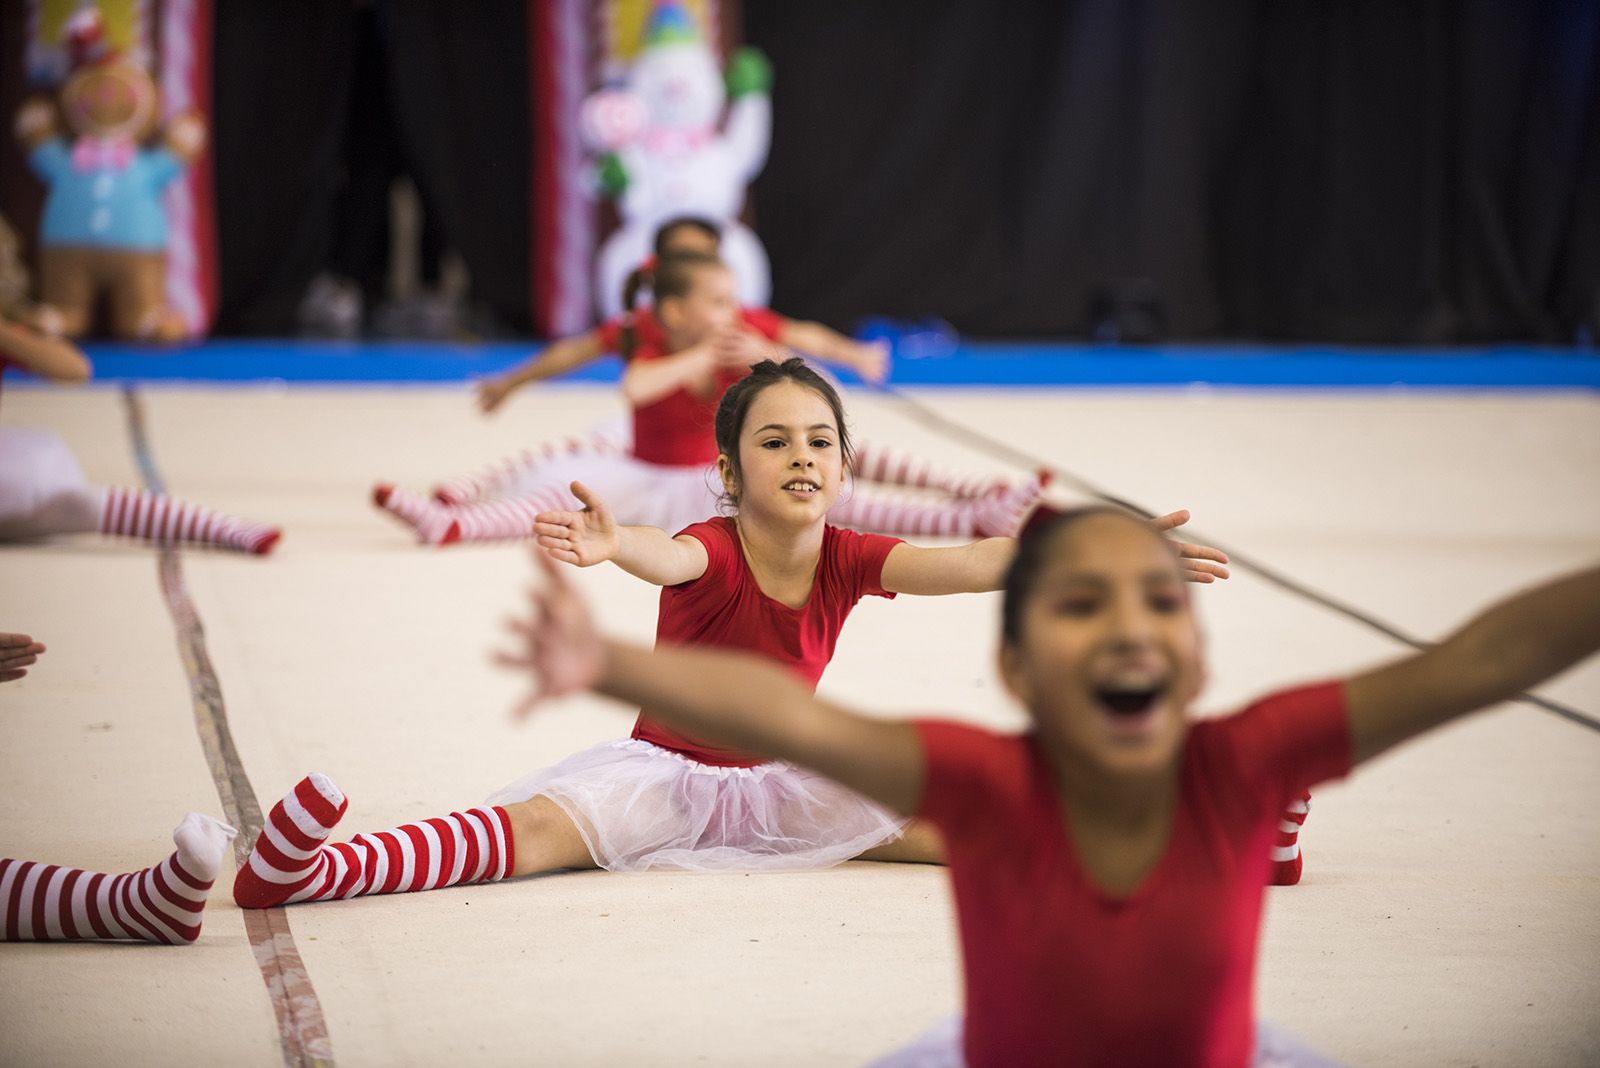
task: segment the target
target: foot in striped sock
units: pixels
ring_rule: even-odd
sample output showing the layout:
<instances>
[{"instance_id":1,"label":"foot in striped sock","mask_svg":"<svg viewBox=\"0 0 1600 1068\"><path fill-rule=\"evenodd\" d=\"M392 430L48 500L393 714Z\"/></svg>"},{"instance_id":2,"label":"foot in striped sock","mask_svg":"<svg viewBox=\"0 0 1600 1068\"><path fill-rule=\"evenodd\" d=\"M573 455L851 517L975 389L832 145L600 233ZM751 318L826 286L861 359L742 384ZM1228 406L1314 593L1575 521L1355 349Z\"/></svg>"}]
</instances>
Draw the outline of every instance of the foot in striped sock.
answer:
<instances>
[{"instance_id":1,"label":"foot in striped sock","mask_svg":"<svg viewBox=\"0 0 1600 1068\"><path fill-rule=\"evenodd\" d=\"M1270 877L1270 885L1291 886L1299 883L1303 868L1303 856L1298 841L1298 836L1309 811L1311 796L1308 790L1299 800L1291 801L1280 817L1279 828L1273 852L1273 865Z\"/></svg>"},{"instance_id":2,"label":"foot in striped sock","mask_svg":"<svg viewBox=\"0 0 1600 1068\"><path fill-rule=\"evenodd\" d=\"M232 827L199 813L189 813L173 832L177 850L157 866L126 874L112 875L7 858L0 860L0 908L4 912L4 941L134 940L165 944L192 944L200 934L203 910L227 844L237 833Z\"/></svg>"},{"instance_id":3,"label":"foot in striped sock","mask_svg":"<svg viewBox=\"0 0 1600 1068\"><path fill-rule=\"evenodd\" d=\"M281 537L281 529L232 517L148 491L121 487L110 487L101 491L99 530L103 533L136 537L162 544L189 543L234 549L258 555L269 554Z\"/></svg>"},{"instance_id":4,"label":"foot in striped sock","mask_svg":"<svg viewBox=\"0 0 1600 1068\"><path fill-rule=\"evenodd\" d=\"M503 807L479 808L371 834L359 834L346 843L323 844L347 808L347 799L326 776L313 773L272 809L247 863L240 868L234 884L234 900L243 908L266 908L289 903L340 899L370 894L408 892L503 879L513 870L514 848L510 821Z\"/></svg>"},{"instance_id":5,"label":"foot in striped sock","mask_svg":"<svg viewBox=\"0 0 1600 1068\"><path fill-rule=\"evenodd\" d=\"M374 504L398 518L413 529L421 543L431 545L446 545L460 540L460 527L452 512L403 488L380 482L374 488L372 496Z\"/></svg>"},{"instance_id":6,"label":"foot in striped sock","mask_svg":"<svg viewBox=\"0 0 1600 1068\"><path fill-rule=\"evenodd\" d=\"M1009 484L994 488L978 502L974 516L975 533L981 537L1012 537L1017 535L1023 519L1040 500L1050 479L1049 471L1042 470L1031 478L1014 484Z\"/></svg>"}]
</instances>

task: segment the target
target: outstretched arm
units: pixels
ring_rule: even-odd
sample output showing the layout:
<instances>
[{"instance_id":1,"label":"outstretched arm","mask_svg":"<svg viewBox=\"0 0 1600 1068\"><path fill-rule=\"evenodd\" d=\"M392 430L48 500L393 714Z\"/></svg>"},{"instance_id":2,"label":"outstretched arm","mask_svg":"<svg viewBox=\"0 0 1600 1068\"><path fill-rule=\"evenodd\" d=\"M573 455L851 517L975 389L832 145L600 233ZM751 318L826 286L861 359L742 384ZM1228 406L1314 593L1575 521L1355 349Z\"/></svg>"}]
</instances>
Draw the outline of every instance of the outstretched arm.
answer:
<instances>
[{"instance_id":1,"label":"outstretched arm","mask_svg":"<svg viewBox=\"0 0 1600 1068\"><path fill-rule=\"evenodd\" d=\"M1351 678L1345 687L1354 763L1362 762L1410 738L1467 713L1510 698L1600 650L1600 566L1557 579L1497 603L1430 650Z\"/></svg>"},{"instance_id":2,"label":"outstretched arm","mask_svg":"<svg viewBox=\"0 0 1600 1068\"><path fill-rule=\"evenodd\" d=\"M599 331L590 331L583 334L556 341L521 365L503 374L482 380L476 387L477 402L482 412L487 415L497 409L512 392L525 385L555 377L590 363L604 354Z\"/></svg>"},{"instance_id":3,"label":"outstretched arm","mask_svg":"<svg viewBox=\"0 0 1600 1068\"><path fill-rule=\"evenodd\" d=\"M603 639L595 632L585 606L544 553L536 550L546 578L543 588L531 592L532 618L509 625L519 644L517 653L496 657L503 666L534 673L534 691L518 708L523 714L542 701L586 689L635 705L642 705L670 727L711 742L804 765L903 814L912 814L921 798L925 773L920 741L913 725L870 719L820 699L786 671L755 655L684 647L645 648Z\"/></svg>"},{"instance_id":4,"label":"outstretched arm","mask_svg":"<svg viewBox=\"0 0 1600 1068\"><path fill-rule=\"evenodd\" d=\"M584 568L610 559L627 572L655 585L670 586L699 579L709 566L706 550L698 539L684 534L674 538L658 528L645 526L624 526L617 524L607 505L582 483L574 481L569 488L585 507L582 511L556 511L536 515L534 529L538 543L556 559Z\"/></svg>"},{"instance_id":5,"label":"outstretched arm","mask_svg":"<svg viewBox=\"0 0 1600 1068\"><path fill-rule=\"evenodd\" d=\"M91 364L82 351L68 341L47 336L20 324L0 318L0 358L35 374L55 381L76 383L86 381L92 373Z\"/></svg>"},{"instance_id":6,"label":"outstretched arm","mask_svg":"<svg viewBox=\"0 0 1600 1068\"><path fill-rule=\"evenodd\" d=\"M960 546L941 548L928 548L902 543L894 547L885 559L881 580L885 589L891 592L919 595L990 592L1001 589L1018 544L1014 538L991 538ZM1229 577L1226 554L1214 548L1193 543L1173 541L1172 545L1180 560L1186 581L1208 583ZM1191 514L1186 510L1179 510L1149 521L1154 530L1164 534L1188 522Z\"/></svg>"},{"instance_id":7,"label":"outstretched arm","mask_svg":"<svg viewBox=\"0 0 1600 1068\"><path fill-rule=\"evenodd\" d=\"M885 344L858 342L820 323L786 319L778 338L783 344L800 352L852 370L865 381L876 384L885 381L889 372L889 353Z\"/></svg>"}]
</instances>

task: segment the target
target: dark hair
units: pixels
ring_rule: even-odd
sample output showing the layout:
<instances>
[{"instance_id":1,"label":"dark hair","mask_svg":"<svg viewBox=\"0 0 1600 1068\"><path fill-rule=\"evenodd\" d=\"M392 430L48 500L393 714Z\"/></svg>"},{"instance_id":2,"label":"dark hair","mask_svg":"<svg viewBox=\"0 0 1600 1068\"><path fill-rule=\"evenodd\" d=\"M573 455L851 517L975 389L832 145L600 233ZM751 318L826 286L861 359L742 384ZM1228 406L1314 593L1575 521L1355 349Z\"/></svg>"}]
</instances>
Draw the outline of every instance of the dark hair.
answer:
<instances>
[{"instance_id":1,"label":"dark hair","mask_svg":"<svg viewBox=\"0 0 1600 1068\"><path fill-rule=\"evenodd\" d=\"M653 249L656 256L661 257L674 254L670 248L671 238L676 231L685 228L698 229L720 247L721 229L714 221L704 217L686 215L671 218L659 226L655 232Z\"/></svg>"},{"instance_id":2,"label":"dark hair","mask_svg":"<svg viewBox=\"0 0 1600 1068\"><path fill-rule=\"evenodd\" d=\"M680 252L646 261L628 275L623 292L624 321L619 346L619 353L624 361L631 359L637 340L635 323L632 318L640 290L648 283L654 303L658 305L664 299L686 296L692 288L696 271L709 266L726 267L718 256L697 252Z\"/></svg>"},{"instance_id":3,"label":"dark hair","mask_svg":"<svg viewBox=\"0 0 1600 1068\"><path fill-rule=\"evenodd\" d=\"M1041 503L1024 523L1020 533L1017 550L1003 580L1002 637L1007 642L1019 641L1022 614L1039 572L1048 555L1048 549L1058 536L1081 520L1098 515L1114 515L1141 522L1142 518L1122 508L1111 505L1094 505L1062 510Z\"/></svg>"},{"instance_id":4,"label":"dark hair","mask_svg":"<svg viewBox=\"0 0 1600 1068\"><path fill-rule=\"evenodd\" d=\"M780 363L768 360L753 365L748 375L729 387L722 396L715 418L714 431L718 450L729 457L736 478L742 480L739 458L739 441L748 412L754 401L765 389L785 381L793 382L815 392L829 404L837 423L842 464L847 470L853 461L853 453L841 399L832 385L800 357L791 357ZM730 503L737 507L738 498L727 493Z\"/></svg>"}]
</instances>

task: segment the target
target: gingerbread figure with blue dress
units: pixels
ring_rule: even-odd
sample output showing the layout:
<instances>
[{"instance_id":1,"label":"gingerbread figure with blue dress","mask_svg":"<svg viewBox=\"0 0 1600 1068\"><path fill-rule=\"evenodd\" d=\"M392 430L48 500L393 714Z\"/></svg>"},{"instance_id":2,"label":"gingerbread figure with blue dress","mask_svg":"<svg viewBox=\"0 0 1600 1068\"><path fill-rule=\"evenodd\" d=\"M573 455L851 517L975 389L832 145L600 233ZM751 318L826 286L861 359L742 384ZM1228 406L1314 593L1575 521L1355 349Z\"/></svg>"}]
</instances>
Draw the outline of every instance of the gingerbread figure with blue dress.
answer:
<instances>
[{"instance_id":1,"label":"gingerbread figure with blue dress","mask_svg":"<svg viewBox=\"0 0 1600 1068\"><path fill-rule=\"evenodd\" d=\"M66 27L74 65L56 100L33 98L19 111L15 130L29 151L29 165L48 189L39 231L39 292L33 326L50 335L79 338L92 329L95 309L103 298L108 306L110 333L125 340L170 341L185 336L185 323L165 301L168 227L163 191L200 152L206 139L203 121L194 113L175 117L162 128L159 92L149 73L125 53L107 47L96 10L82 10Z\"/></svg>"}]
</instances>

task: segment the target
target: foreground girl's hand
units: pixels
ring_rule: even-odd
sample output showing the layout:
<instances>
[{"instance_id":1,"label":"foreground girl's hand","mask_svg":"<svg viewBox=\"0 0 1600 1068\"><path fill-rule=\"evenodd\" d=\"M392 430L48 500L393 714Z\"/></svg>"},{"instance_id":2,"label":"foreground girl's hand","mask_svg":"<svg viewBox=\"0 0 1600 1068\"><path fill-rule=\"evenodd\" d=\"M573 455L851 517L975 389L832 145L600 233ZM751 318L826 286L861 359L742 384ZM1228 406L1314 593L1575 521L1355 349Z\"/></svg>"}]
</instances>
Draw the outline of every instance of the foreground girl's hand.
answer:
<instances>
[{"instance_id":1,"label":"foreground girl's hand","mask_svg":"<svg viewBox=\"0 0 1600 1068\"><path fill-rule=\"evenodd\" d=\"M514 714L522 719L540 703L590 689L600 678L604 662L604 645L579 594L567 584L547 552L536 548L532 552L544 578L542 587L529 589L529 618L508 620L506 628L519 646L514 652L495 652L493 661L503 668L532 674L530 693L515 706Z\"/></svg>"},{"instance_id":2,"label":"foreground girl's hand","mask_svg":"<svg viewBox=\"0 0 1600 1068\"><path fill-rule=\"evenodd\" d=\"M582 568L616 558L620 544L618 527L608 506L582 484L575 481L570 486L571 491L585 507L583 511L557 511L541 513L535 517L534 531L538 544L556 559Z\"/></svg>"},{"instance_id":3,"label":"foreground girl's hand","mask_svg":"<svg viewBox=\"0 0 1600 1068\"><path fill-rule=\"evenodd\" d=\"M1173 546L1179 557L1187 582L1208 583L1231 577L1225 565L1230 560L1222 550L1193 543L1174 541ZM1179 510L1150 520L1150 526L1159 533L1164 534L1186 524L1190 518L1189 510Z\"/></svg>"},{"instance_id":4,"label":"foreground girl's hand","mask_svg":"<svg viewBox=\"0 0 1600 1068\"><path fill-rule=\"evenodd\" d=\"M37 661L38 655L46 651L46 647L25 634L0 633L0 682L11 681L26 676L26 668Z\"/></svg>"}]
</instances>

